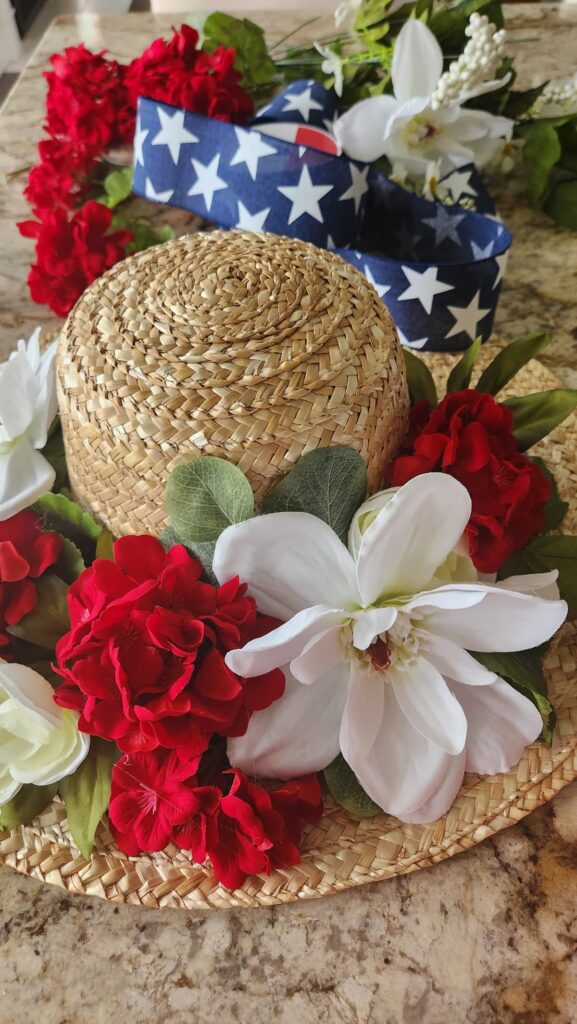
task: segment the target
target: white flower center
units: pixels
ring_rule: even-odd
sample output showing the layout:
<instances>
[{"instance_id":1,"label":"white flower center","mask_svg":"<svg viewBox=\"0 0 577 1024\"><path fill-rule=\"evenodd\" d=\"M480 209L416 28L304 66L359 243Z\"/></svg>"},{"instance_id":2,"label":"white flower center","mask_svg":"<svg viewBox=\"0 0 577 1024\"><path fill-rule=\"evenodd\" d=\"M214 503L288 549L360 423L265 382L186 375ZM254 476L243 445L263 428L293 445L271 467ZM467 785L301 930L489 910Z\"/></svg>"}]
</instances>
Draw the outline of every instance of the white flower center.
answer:
<instances>
[{"instance_id":1,"label":"white flower center","mask_svg":"<svg viewBox=\"0 0 577 1024\"><path fill-rule=\"evenodd\" d=\"M367 649L363 650L355 646L352 633L352 623L348 622L341 632L347 658L361 663L365 668L385 677L390 669L403 670L411 666L420 655L425 634L419 627L418 621L414 621L406 612L398 611L396 621L389 629L378 634Z\"/></svg>"},{"instance_id":2,"label":"white flower center","mask_svg":"<svg viewBox=\"0 0 577 1024\"><path fill-rule=\"evenodd\" d=\"M403 131L404 139L407 146L411 148L420 148L425 143L429 142L441 133L441 127L436 123L432 119L429 112L424 112L414 116L407 124Z\"/></svg>"}]
</instances>

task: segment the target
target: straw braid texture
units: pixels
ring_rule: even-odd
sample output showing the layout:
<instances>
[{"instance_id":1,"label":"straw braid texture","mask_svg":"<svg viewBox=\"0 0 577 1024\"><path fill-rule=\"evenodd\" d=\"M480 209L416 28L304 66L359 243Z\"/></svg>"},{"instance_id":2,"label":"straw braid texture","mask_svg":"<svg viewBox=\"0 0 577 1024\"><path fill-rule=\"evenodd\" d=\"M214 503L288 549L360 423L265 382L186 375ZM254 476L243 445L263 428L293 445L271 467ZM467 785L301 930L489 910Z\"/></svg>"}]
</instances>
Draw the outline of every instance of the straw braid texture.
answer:
<instances>
[{"instance_id":1,"label":"straw braid texture","mask_svg":"<svg viewBox=\"0 0 577 1024\"><path fill-rule=\"evenodd\" d=\"M216 231L189 235L138 254L116 265L83 294L64 326L59 352L59 400L71 486L78 500L99 517L116 535L147 531L159 533L165 522L164 491L169 473L177 463L200 453L222 456L238 464L250 480L257 502L300 456L319 446L348 445L360 452L367 465L370 488L376 489L406 427L408 400L401 351L391 317L364 276L336 256L303 242L267 234Z\"/></svg>"},{"instance_id":2,"label":"straw braid texture","mask_svg":"<svg viewBox=\"0 0 577 1024\"><path fill-rule=\"evenodd\" d=\"M196 865L177 849L129 859L116 848L105 822L100 827L92 859L88 863L75 847L68 831L64 807L58 799L30 825L0 835L0 861L24 873L79 894L100 896L112 902L159 908L220 908L266 906L322 896L433 865L466 850L516 822L547 801L577 777L577 624L566 624L545 663L550 695L558 716L552 748L537 743L528 748L521 762L508 773L483 778L467 775L460 794L446 816L427 826L406 825L385 814L358 821L329 799L322 821L308 828L302 843L302 862L295 867L247 879L242 888L231 893L219 884L208 867ZM573 417L535 449L553 469L563 497L573 502L564 525L568 532L577 532L577 417ZM504 394L517 394L556 387L555 377L535 361L522 371ZM441 384L445 381L453 360L437 354L426 359ZM494 347L487 348L480 361L482 368L495 354Z\"/></svg>"}]
</instances>

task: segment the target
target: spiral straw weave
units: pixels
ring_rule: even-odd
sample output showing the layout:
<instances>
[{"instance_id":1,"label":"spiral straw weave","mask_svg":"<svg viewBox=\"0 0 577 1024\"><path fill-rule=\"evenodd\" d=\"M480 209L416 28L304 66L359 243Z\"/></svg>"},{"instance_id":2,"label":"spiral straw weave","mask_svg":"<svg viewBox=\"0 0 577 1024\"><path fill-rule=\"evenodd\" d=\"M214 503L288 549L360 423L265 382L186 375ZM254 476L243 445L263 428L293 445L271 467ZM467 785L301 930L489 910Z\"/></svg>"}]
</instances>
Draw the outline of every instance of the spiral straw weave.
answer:
<instances>
[{"instance_id":1,"label":"spiral straw weave","mask_svg":"<svg viewBox=\"0 0 577 1024\"><path fill-rule=\"evenodd\" d=\"M359 272L334 255L306 243L272 235L217 231L187 236L135 255L115 266L84 293L67 320L61 339L58 370L59 398L70 480L76 497L116 534L160 530L165 524L164 491L169 472L179 462L200 453L226 457L240 466L251 482L257 501L300 456L317 446L348 445L360 452L367 464L370 490L379 488L388 459L394 454L406 425L408 398L400 347L391 318L373 288Z\"/></svg>"}]
</instances>

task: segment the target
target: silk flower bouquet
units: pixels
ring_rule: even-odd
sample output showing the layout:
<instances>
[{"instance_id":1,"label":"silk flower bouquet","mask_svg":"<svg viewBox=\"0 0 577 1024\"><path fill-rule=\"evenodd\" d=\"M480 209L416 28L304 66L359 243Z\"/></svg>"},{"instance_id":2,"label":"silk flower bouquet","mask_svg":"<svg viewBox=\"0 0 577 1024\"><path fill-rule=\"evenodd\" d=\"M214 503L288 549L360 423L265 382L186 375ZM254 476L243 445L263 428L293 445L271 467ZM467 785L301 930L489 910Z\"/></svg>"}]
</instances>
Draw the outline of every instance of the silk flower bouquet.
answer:
<instances>
[{"instance_id":1,"label":"silk flower bouquet","mask_svg":"<svg viewBox=\"0 0 577 1024\"><path fill-rule=\"evenodd\" d=\"M495 396L548 339L532 334L503 349L470 387L479 342L453 367L440 402L426 363L405 352L412 408L408 433L380 491L366 498L366 468L352 448L320 448L305 455L267 494L260 515L242 470L223 459L201 456L177 467L169 479L165 499L171 525L162 535L114 538L77 505L68 490L55 401L54 344L41 353L37 333L0 368L0 405L3 439L0 455L0 824L15 829L37 815L57 794L65 804L71 836L87 860L104 813L118 847L129 857L175 847L210 867L224 886L235 889L251 875L297 864L302 827L321 817L326 790L354 815L392 814L409 823L431 822L447 812L467 771L490 775L511 768L539 735L548 742L553 719L541 667L544 651L575 604L576 538L557 534L568 506L559 498L550 469L525 453L570 413L577 403L577 392L557 390L499 401Z\"/></svg>"}]
</instances>

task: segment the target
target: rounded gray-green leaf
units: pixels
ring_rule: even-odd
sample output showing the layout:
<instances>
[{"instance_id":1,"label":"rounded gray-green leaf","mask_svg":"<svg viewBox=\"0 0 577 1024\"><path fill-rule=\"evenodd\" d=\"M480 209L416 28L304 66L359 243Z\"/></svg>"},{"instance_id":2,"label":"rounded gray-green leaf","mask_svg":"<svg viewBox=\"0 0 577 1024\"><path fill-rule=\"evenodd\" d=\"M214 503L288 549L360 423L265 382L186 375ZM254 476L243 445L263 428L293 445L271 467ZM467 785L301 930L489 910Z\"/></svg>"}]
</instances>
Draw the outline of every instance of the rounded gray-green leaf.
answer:
<instances>
[{"instance_id":1,"label":"rounded gray-green leaf","mask_svg":"<svg viewBox=\"0 0 577 1024\"><path fill-rule=\"evenodd\" d=\"M182 539L194 542L214 542L226 527L250 518L254 513L254 498L250 484L240 469L224 459L210 456L200 456L187 463L176 467L169 479L166 491L166 507L172 527Z\"/></svg>"}]
</instances>

